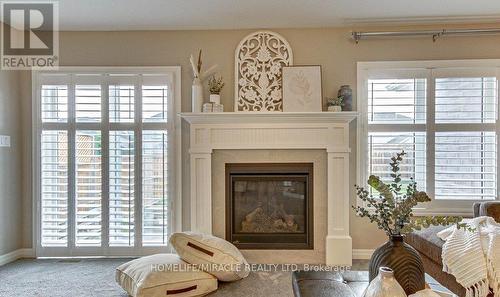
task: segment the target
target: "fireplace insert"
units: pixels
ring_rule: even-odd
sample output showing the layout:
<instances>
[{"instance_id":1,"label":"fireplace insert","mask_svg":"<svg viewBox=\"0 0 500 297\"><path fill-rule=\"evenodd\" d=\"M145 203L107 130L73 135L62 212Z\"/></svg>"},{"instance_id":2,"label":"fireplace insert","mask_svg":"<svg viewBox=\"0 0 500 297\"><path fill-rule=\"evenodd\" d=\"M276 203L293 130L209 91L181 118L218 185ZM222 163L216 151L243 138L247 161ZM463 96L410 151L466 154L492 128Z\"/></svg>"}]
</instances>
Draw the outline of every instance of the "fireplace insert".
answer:
<instances>
[{"instance_id":1,"label":"fireplace insert","mask_svg":"<svg viewBox=\"0 0 500 297\"><path fill-rule=\"evenodd\" d=\"M242 249L313 249L313 163L228 163L225 168L226 172L226 239Z\"/></svg>"}]
</instances>

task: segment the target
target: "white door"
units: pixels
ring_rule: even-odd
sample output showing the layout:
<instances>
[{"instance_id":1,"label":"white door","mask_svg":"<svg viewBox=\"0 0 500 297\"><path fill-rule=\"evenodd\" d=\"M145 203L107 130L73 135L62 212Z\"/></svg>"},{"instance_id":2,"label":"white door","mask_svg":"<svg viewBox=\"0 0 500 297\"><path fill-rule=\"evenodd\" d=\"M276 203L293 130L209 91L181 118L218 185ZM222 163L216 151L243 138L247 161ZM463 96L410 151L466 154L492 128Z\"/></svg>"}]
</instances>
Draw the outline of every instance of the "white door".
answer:
<instances>
[{"instance_id":1,"label":"white door","mask_svg":"<svg viewBox=\"0 0 500 297\"><path fill-rule=\"evenodd\" d=\"M33 83L38 111L35 120L37 125L35 147L37 214L37 256L112 256L139 255L155 252L165 252L172 223L172 195L176 177L172 173L173 163L175 104L173 103L175 83L174 76L179 73L167 67L163 69L145 70L121 68L117 69L82 69L35 74Z\"/></svg>"}]
</instances>

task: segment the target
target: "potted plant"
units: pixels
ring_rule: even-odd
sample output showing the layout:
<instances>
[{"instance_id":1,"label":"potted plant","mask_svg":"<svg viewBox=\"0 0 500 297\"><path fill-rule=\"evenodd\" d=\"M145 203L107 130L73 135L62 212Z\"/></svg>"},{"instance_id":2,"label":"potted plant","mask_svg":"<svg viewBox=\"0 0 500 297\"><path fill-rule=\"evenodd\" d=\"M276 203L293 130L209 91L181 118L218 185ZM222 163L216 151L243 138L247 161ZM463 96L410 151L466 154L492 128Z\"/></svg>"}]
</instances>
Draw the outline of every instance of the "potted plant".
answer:
<instances>
[{"instance_id":1,"label":"potted plant","mask_svg":"<svg viewBox=\"0 0 500 297\"><path fill-rule=\"evenodd\" d=\"M220 93L225 84L223 81L222 77L217 77L214 75L209 78L208 83L210 94L210 101L214 104L220 104Z\"/></svg>"},{"instance_id":2,"label":"potted plant","mask_svg":"<svg viewBox=\"0 0 500 297\"><path fill-rule=\"evenodd\" d=\"M343 96L339 96L337 97L331 98L327 98L327 101L328 111L337 112L338 112L342 111L343 101L344 100Z\"/></svg>"},{"instance_id":3,"label":"potted plant","mask_svg":"<svg viewBox=\"0 0 500 297\"><path fill-rule=\"evenodd\" d=\"M371 258L369 268L370 282L376 277L380 267L389 267L394 271L394 275L405 291L409 295L425 288L425 274L422 261L418 252L412 247L403 241L404 235L416 230L433 225L442 225L457 224L458 228L465 227L465 224L459 223L462 219L461 217L436 216L428 217L414 217L413 209L418 203L431 202L430 198L425 192L417 190L417 184L411 177L409 181L403 181L400 172L400 167L406 152L402 151L391 158L390 164L392 181L388 183L383 182L379 176L371 175L368 180L368 184L373 190L373 194L361 186L355 185L357 196L367 206L353 206L358 216L368 218L372 223L376 223L379 229L383 230L389 238L388 242L376 249Z\"/></svg>"}]
</instances>

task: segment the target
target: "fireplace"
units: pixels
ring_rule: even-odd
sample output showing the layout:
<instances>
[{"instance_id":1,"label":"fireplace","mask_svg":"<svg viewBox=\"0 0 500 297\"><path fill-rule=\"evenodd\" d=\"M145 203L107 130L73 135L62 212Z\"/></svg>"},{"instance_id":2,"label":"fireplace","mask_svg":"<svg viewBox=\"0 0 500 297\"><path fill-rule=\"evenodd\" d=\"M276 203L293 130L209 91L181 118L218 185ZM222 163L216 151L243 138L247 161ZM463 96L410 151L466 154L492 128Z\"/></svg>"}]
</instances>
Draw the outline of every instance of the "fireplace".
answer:
<instances>
[{"instance_id":1,"label":"fireplace","mask_svg":"<svg viewBox=\"0 0 500 297\"><path fill-rule=\"evenodd\" d=\"M226 163L254 162L268 162L272 163L293 162L300 163L313 162L315 177L314 192L314 204L317 209L314 214L314 249L307 249L302 243L303 250L284 251L279 253L274 250L243 250L244 255L253 263L289 263L292 258L294 263L320 263L324 262L328 265L352 265L352 242L349 225L350 205L350 193L349 172L351 167L350 158L350 124L357 116L357 112L343 112L339 113L327 112L279 112L275 113L253 112L226 112L222 113L181 113L183 135L188 135L189 149L177 150L184 154L189 154L188 183L185 188L189 193L187 210L183 208L182 191L177 192L176 213L183 214L175 217L174 230L184 229L214 235L241 242L243 249L244 243L242 238L231 239L231 216L226 218L227 190L224 184L226 178L225 167ZM295 158L287 158L288 152L292 154L294 150L320 150L326 153L321 162L311 158L307 155ZM231 153L237 151L239 155L249 151L263 157L239 159ZM221 163L212 159L222 151L228 151L228 160ZM307 229L312 230L312 207L308 207ZM262 247L267 240L253 241ZM273 155L278 151L283 153L279 156ZM274 245L284 247L284 243ZM288 248L293 245L298 243L289 243ZM312 238L311 230L307 237ZM235 235L244 235L234 231ZM313 241L309 239L310 247Z\"/></svg>"},{"instance_id":2,"label":"fireplace","mask_svg":"<svg viewBox=\"0 0 500 297\"><path fill-rule=\"evenodd\" d=\"M313 249L313 163L231 163L225 165L226 179L226 239L241 249Z\"/></svg>"}]
</instances>

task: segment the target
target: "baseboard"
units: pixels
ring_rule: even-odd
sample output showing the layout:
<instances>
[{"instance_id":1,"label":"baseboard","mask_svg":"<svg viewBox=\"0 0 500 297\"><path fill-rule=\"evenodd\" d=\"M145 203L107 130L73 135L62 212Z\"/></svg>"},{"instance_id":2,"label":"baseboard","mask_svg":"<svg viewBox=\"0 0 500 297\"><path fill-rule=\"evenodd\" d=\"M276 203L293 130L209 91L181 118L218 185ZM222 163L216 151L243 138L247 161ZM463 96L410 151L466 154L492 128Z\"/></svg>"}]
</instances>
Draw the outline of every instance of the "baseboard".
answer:
<instances>
[{"instance_id":1,"label":"baseboard","mask_svg":"<svg viewBox=\"0 0 500 297\"><path fill-rule=\"evenodd\" d=\"M32 258L34 257L34 253L33 249L19 249L3 255L0 255L0 266L4 265L22 258Z\"/></svg>"},{"instance_id":2,"label":"baseboard","mask_svg":"<svg viewBox=\"0 0 500 297\"><path fill-rule=\"evenodd\" d=\"M374 251L374 249L353 249L352 254L353 259L363 260L367 260L370 259Z\"/></svg>"},{"instance_id":3,"label":"baseboard","mask_svg":"<svg viewBox=\"0 0 500 297\"><path fill-rule=\"evenodd\" d=\"M34 258L34 249L19 249L4 255L0 255L0 266L4 265L22 258ZM373 249L352 249L352 258L359 260L369 260L371 257L374 251Z\"/></svg>"}]
</instances>

